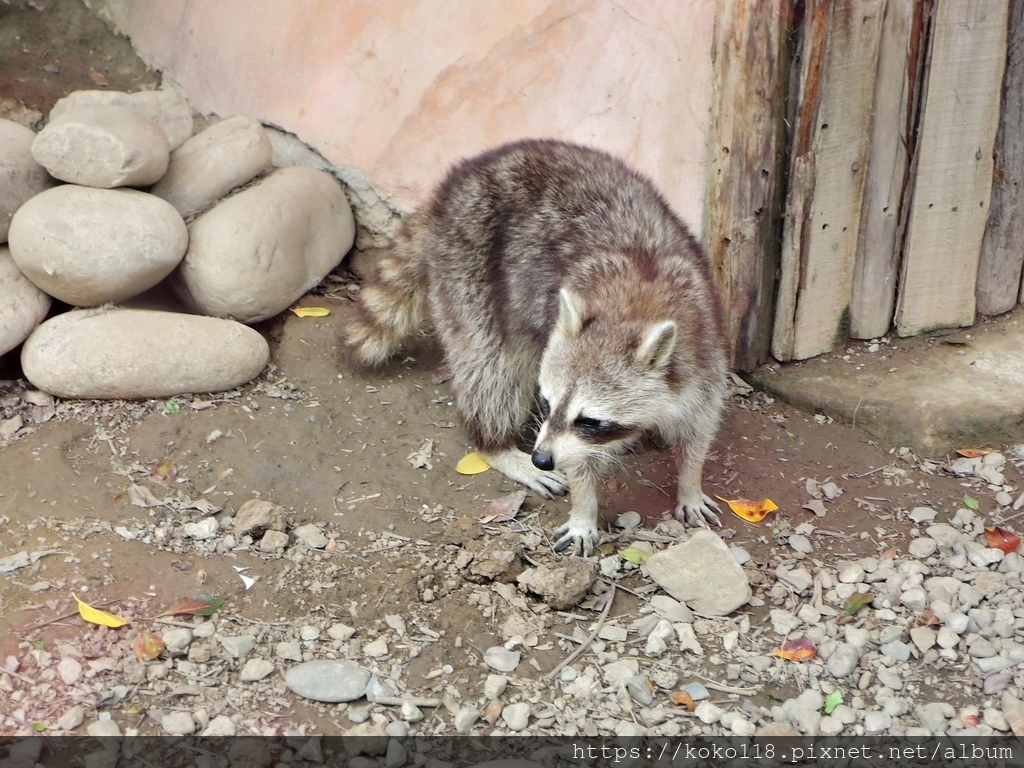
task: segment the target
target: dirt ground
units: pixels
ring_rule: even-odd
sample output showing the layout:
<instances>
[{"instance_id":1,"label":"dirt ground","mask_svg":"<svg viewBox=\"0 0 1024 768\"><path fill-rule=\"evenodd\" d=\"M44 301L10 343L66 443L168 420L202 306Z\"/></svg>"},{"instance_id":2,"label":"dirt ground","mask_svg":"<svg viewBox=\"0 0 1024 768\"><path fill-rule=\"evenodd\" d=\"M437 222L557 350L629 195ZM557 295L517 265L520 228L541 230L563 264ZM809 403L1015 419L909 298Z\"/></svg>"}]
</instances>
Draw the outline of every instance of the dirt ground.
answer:
<instances>
[{"instance_id":1,"label":"dirt ground","mask_svg":"<svg viewBox=\"0 0 1024 768\"><path fill-rule=\"evenodd\" d=\"M58 402L54 412L28 410L16 350L0 359L0 420L25 413L27 428L8 442L0 437L0 557L21 551L53 551L33 565L0 577L0 658L66 643L91 644L99 631L72 617L72 592L93 603L144 617L182 598L213 594L223 602L222 621L263 633L345 621L369 637L386 630L385 614L399 614L438 633L404 668L404 681L426 693L453 685L479 691L481 650L502 643L501 611L487 611L469 599L474 587L436 566L466 545L501 531L541 533L526 554L536 562L556 562L547 538L567 514L568 502L528 496L516 522L487 527L479 521L488 502L517 489L494 471L469 477L456 474L453 465L470 449L458 422L449 387L434 375L443 361L432 341L377 377L360 377L346 370L337 353L337 338L352 309L343 269L328 287L300 302L330 308L326 318L299 318L289 313L257 326L271 343L273 370L235 393L139 403ZM774 550L800 523L811 520L827 534L816 538L813 559L834 561L905 546L908 509L930 505L945 519L962 506L966 490L958 479L941 475L852 428L788 408L757 394L733 397L706 473L705 491L723 497L771 498L781 509L759 525L728 516L726 536L749 551L764 571L775 567ZM160 80L137 61L126 41L112 34L72 0L44 0L0 6L0 117L25 107L44 115L58 97L80 88L139 89ZM209 516L228 517L254 497L284 506L289 528L316 523L334 543L328 550L266 554L246 540L208 546L180 536L181 524ZM647 444L599 489L604 522L635 509L652 530L670 511L675 483L667 452ZM260 727L305 722L324 732L338 732L340 725L327 711L284 695L258 706ZM820 519L807 510L807 480L834 481L844 490ZM516 673L528 677L553 668L566 653L542 638ZM28 719L42 722L59 714L68 702L57 698ZM148 488L160 503L139 507L128 492L133 485ZM635 613L640 600L625 593L612 615ZM568 619L548 614L546 632L570 632ZM763 699L788 697L786 680L766 688ZM920 354L926 341L900 341L898 354ZM8 703L0 709L0 734L18 731L18 721L4 718ZM409 460L429 442L426 467ZM641 591L646 581L636 574L622 584ZM449 680L430 676L446 664L455 669ZM981 497L982 513L993 510L992 498ZM865 344L855 344L851 354L869 356ZM257 581L247 590L238 570ZM831 364L844 367L843 350Z\"/></svg>"}]
</instances>

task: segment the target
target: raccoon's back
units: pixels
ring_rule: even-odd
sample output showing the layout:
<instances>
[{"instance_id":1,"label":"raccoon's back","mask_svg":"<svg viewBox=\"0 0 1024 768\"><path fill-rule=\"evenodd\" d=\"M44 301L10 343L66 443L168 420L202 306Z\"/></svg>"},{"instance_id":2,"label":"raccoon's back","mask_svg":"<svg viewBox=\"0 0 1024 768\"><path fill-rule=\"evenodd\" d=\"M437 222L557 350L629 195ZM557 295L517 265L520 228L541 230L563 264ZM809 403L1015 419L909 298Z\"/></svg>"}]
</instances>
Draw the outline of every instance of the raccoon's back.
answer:
<instances>
[{"instance_id":1,"label":"raccoon's back","mask_svg":"<svg viewBox=\"0 0 1024 768\"><path fill-rule=\"evenodd\" d=\"M430 239L424 255L430 277L442 303L472 300L480 308L500 306L517 322L508 332L529 333L542 339L554 318L557 290L567 276L591 256L598 260L606 253L634 254L639 258L679 257L694 262L706 276L701 247L648 179L605 152L559 141L530 139L504 145L463 162L452 169L422 211Z\"/></svg>"}]
</instances>

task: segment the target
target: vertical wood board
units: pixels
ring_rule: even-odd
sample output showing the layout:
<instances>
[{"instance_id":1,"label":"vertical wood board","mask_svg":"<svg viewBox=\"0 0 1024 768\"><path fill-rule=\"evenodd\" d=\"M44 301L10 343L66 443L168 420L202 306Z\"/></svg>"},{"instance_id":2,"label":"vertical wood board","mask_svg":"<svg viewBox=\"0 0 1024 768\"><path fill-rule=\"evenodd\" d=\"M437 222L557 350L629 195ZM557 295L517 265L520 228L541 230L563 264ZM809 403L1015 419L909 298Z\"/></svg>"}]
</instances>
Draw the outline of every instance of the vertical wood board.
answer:
<instances>
[{"instance_id":1,"label":"vertical wood board","mask_svg":"<svg viewBox=\"0 0 1024 768\"><path fill-rule=\"evenodd\" d=\"M904 337L937 328L971 325L975 316L975 291L982 240L989 212L993 165L992 152L998 123L1002 78L1005 62L1008 6L1005 0L939 0L936 4L917 153L915 179L895 316L897 333Z\"/></svg>"},{"instance_id":2,"label":"vertical wood board","mask_svg":"<svg viewBox=\"0 0 1024 768\"><path fill-rule=\"evenodd\" d=\"M921 55L924 3L887 0L882 29L874 96L874 108L869 160L859 229L850 307L850 336L868 340L885 334L891 327L895 302L899 255L902 245L898 237L901 210L909 178L909 153L914 139L913 130Z\"/></svg>"},{"instance_id":3,"label":"vertical wood board","mask_svg":"<svg viewBox=\"0 0 1024 768\"><path fill-rule=\"evenodd\" d=\"M724 0L716 19L713 55L714 83L714 105L710 130L705 239L723 298L727 333L732 345L732 366L738 370L752 370L768 359L775 276L778 265L778 247L785 132L783 121L789 69L788 38L791 21L791 1L780 0L752 3L742 0ZM760 55L749 56L751 49Z\"/></svg>"},{"instance_id":4,"label":"vertical wood board","mask_svg":"<svg viewBox=\"0 0 1024 768\"><path fill-rule=\"evenodd\" d=\"M995 143L991 205L982 247L976 294L978 312L988 315L999 314L1010 310L1019 300L1024 300L1024 283L1021 278L1024 261L1024 0L1017 0L1010 5L1006 66L1003 83L1000 122Z\"/></svg>"},{"instance_id":5,"label":"vertical wood board","mask_svg":"<svg viewBox=\"0 0 1024 768\"><path fill-rule=\"evenodd\" d=\"M806 6L810 24L805 26L805 60L796 121L789 198L806 200L803 222L796 222L789 200L783 235L782 281L796 284L796 293L788 307L779 302L772 345L773 355L782 360L807 358L830 350L846 333L869 145L874 86L885 0L813 0ZM806 177L807 190L795 189L797 162L807 163L807 154L813 154L813 174ZM814 26L823 11L828 14L823 40ZM786 228L800 227L800 236L786 235ZM792 247L800 248L797 253L786 253Z\"/></svg>"}]
</instances>

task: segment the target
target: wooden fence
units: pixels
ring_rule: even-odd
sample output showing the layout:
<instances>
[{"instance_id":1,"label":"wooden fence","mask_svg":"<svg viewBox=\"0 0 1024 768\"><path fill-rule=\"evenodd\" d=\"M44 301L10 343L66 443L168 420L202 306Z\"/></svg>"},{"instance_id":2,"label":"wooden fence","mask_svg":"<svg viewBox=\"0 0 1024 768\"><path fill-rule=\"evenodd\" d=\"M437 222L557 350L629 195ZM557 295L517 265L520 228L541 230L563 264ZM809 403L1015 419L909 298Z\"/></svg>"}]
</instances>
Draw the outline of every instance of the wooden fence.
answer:
<instances>
[{"instance_id":1,"label":"wooden fence","mask_svg":"<svg viewBox=\"0 0 1024 768\"><path fill-rule=\"evenodd\" d=\"M770 359L799 361L828 351L850 338L871 339L894 330L901 336L973 324L976 314L1004 313L1024 298L1024 0L722 0L714 39L715 105L711 127L706 239L726 300L734 368L748 371Z\"/></svg>"}]
</instances>

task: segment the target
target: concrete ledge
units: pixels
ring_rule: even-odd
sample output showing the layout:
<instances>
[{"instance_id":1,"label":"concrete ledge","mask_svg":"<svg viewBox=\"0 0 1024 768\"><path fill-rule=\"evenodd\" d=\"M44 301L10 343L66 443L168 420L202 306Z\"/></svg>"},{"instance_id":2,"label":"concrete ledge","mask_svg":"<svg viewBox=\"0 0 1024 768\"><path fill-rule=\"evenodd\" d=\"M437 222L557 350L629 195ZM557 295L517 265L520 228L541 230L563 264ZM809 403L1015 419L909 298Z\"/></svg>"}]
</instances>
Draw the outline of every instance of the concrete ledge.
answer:
<instances>
[{"instance_id":1,"label":"concrete ledge","mask_svg":"<svg viewBox=\"0 0 1024 768\"><path fill-rule=\"evenodd\" d=\"M979 323L976 327L928 337L884 339L882 343L850 342L844 351L801 363L764 367L747 378L754 386L800 408L853 424L892 446L909 446L922 455L936 455L959 448L1024 442L1024 310L1018 305L1011 313Z\"/></svg>"}]
</instances>

